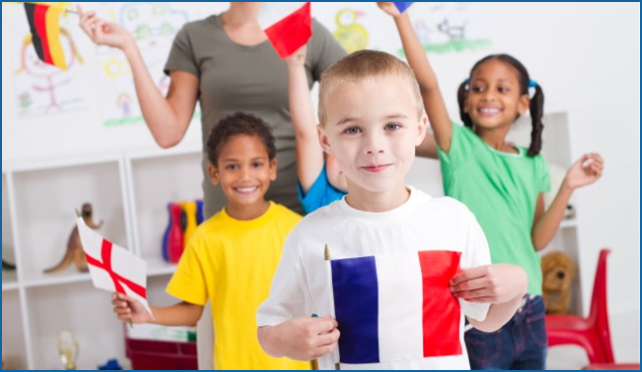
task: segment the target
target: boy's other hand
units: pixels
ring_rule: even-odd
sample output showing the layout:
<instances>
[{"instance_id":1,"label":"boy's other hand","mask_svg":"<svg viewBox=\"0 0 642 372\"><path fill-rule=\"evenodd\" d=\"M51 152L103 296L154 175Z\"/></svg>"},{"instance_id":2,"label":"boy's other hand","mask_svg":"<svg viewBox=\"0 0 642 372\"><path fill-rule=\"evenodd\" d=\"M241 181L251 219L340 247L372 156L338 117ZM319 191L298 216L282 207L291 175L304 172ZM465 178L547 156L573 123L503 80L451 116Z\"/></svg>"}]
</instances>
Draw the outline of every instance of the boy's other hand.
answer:
<instances>
[{"instance_id":1,"label":"boy's other hand","mask_svg":"<svg viewBox=\"0 0 642 372\"><path fill-rule=\"evenodd\" d=\"M450 282L451 290L455 296L469 302L501 304L523 296L526 291L528 279L524 270L520 267L514 265L504 264L489 265L461 270L458 274L453 277Z\"/></svg>"},{"instance_id":2,"label":"boy's other hand","mask_svg":"<svg viewBox=\"0 0 642 372\"><path fill-rule=\"evenodd\" d=\"M285 59L288 66L289 67L303 67L305 63L307 49L306 45L303 45L303 46L291 55Z\"/></svg>"},{"instance_id":3,"label":"boy's other hand","mask_svg":"<svg viewBox=\"0 0 642 372\"><path fill-rule=\"evenodd\" d=\"M136 300L130 297L120 294L114 293L112 296L113 311L121 322L131 322L135 324L141 324L149 322L151 320L151 316L143 306Z\"/></svg>"},{"instance_id":4,"label":"boy's other hand","mask_svg":"<svg viewBox=\"0 0 642 372\"><path fill-rule=\"evenodd\" d=\"M272 356L279 357L285 356L291 359L302 361L309 361L330 353L334 352L338 345L338 340L340 335L337 322L330 317L324 317L322 318L296 318L271 327L267 327L262 331L266 331L264 339L266 341L261 343L265 351Z\"/></svg>"},{"instance_id":5,"label":"boy's other hand","mask_svg":"<svg viewBox=\"0 0 642 372\"><path fill-rule=\"evenodd\" d=\"M570 167L565 178L565 183L571 190L591 184L597 181L602 175L604 164L602 157L596 153L590 153L583 156Z\"/></svg>"},{"instance_id":6,"label":"boy's other hand","mask_svg":"<svg viewBox=\"0 0 642 372\"><path fill-rule=\"evenodd\" d=\"M392 16L393 17L397 17L401 15L401 14L395 5L391 2L376 2L380 9L381 9L386 13Z\"/></svg>"}]
</instances>

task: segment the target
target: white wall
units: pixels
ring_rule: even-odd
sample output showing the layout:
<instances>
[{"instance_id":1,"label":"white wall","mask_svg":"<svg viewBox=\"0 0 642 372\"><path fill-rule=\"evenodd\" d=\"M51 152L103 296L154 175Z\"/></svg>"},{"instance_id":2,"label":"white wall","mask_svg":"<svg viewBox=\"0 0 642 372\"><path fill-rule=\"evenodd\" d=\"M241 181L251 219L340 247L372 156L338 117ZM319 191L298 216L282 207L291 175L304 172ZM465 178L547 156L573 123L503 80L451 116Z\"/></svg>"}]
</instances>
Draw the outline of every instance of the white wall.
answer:
<instances>
[{"instance_id":1,"label":"white wall","mask_svg":"<svg viewBox=\"0 0 642 372\"><path fill-rule=\"evenodd\" d=\"M493 47L479 51L433 56L432 60L438 74L452 114L456 117L455 90L474 62L488 53L509 52L525 63L533 77L545 88L547 106L568 111L573 135L571 151L575 158L588 151L599 151L607 161L603 179L597 185L578 191L577 196L584 288L591 288L593 273L599 248L606 245L615 251L610 260L609 284L611 313L640 310L640 105L640 3L594 3L486 3L472 5L470 9L477 17L474 22L492 38ZM7 61L11 51L6 40L10 31L3 21L2 30L2 161L7 163L33 158L65 156L80 156L93 152L112 152L155 145L144 125L104 128L100 122L99 86L94 75L86 82L91 88L91 105L87 110L26 120L18 120L11 65ZM327 3L314 5L316 14L331 30L335 30L334 13L341 7L353 7L363 9L371 26L371 46L394 52L399 46L391 20L379 12L373 3ZM93 47L87 39L77 40L78 46L89 65L97 63ZM191 125L185 143L196 143L201 140L197 125ZM3 20L16 8L3 3ZM423 8L415 4L417 16ZM589 301L590 293L585 292L585 302Z\"/></svg>"}]
</instances>

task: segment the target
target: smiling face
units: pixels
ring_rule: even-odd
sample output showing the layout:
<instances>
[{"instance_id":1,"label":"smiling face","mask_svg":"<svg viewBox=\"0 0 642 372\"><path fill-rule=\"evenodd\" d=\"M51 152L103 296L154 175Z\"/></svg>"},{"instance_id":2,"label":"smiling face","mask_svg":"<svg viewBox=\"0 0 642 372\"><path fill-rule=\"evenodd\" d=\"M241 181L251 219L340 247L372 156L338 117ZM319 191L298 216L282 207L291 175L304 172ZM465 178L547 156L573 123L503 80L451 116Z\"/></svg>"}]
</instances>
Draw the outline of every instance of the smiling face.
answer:
<instances>
[{"instance_id":1,"label":"smiling face","mask_svg":"<svg viewBox=\"0 0 642 372\"><path fill-rule=\"evenodd\" d=\"M415 97L406 81L393 74L370 77L357 81L346 81L338 85L327 98L325 125L319 126L322 144L326 152L335 157L340 168L346 177L350 195L367 193L372 195L401 192L405 192L405 176L410 168L415 156L415 148L424 138L427 119L424 115L418 117Z\"/></svg>"},{"instance_id":2,"label":"smiling face","mask_svg":"<svg viewBox=\"0 0 642 372\"><path fill-rule=\"evenodd\" d=\"M487 130L506 127L512 125L518 116L524 114L529 106L529 99L528 94L522 94L519 83L517 70L505 62L497 59L490 59L477 67L471 76L465 103L465 110L477 128Z\"/></svg>"},{"instance_id":3,"label":"smiling face","mask_svg":"<svg viewBox=\"0 0 642 372\"><path fill-rule=\"evenodd\" d=\"M267 202L264 197L269 187L271 181L276 180L276 159L270 160L268 152L263 142L255 135L246 135L242 134L230 137L220 150L216 167L210 164L209 169L210 179L214 185L220 185L227 199L227 212L234 217L238 215L237 211L243 211L243 215L249 214L259 216L265 211Z\"/></svg>"}]
</instances>

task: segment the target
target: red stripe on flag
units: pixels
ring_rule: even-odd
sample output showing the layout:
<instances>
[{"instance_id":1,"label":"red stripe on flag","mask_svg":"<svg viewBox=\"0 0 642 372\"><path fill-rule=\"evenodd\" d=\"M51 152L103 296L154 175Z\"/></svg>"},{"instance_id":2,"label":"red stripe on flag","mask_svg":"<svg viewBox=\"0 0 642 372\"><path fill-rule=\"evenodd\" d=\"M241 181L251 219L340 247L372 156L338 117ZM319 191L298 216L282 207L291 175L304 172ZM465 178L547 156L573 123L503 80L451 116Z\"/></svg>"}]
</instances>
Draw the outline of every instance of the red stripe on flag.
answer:
<instances>
[{"instance_id":1,"label":"red stripe on flag","mask_svg":"<svg viewBox=\"0 0 642 372\"><path fill-rule=\"evenodd\" d=\"M106 271L113 281L116 293L127 295L124 290L123 284L129 288L138 295L146 299L146 289L138 284L127 279L114 272L112 268L112 251L113 247L112 243L104 239L102 240L101 254L102 262L99 261L85 253L88 264Z\"/></svg>"},{"instance_id":2,"label":"red stripe on flag","mask_svg":"<svg viewBox=\"0 0 642 372\"><path fill-rule=\"evenodd\" d=\"M423 343L424 357L429 357L455 355L462 355L462 350L459 335L459 331L461 312L459 303L450 290L449 281L457 272L459 268L461 253L450 251L419 251L419 257L423 280Z\"/></svg>"},{"instance_id":3,"label":"red stripe on flag","mask_svg":"<svg viewBox=\"0 0 642 372\"><path fill-rule=\"evenodd\" d=\"M300 8L271 26L264 30L268 38L280 57L285 58L291 55L297 50L307 43L312 34L311 23L311 11L310 4L308 1Z\"/></svg>"},{"instance_id":4,"label":"red stripe on flag","mask_svg":"<svg viewBox=\"0 0 642 372\"><path fill-rule=\"evenodd\" d=\"M50 52L49 41L46 30L46 14L50 7L46 5L36 5L34 12L34 20L36 28L41 41L42 51L43 49L44 62L50 64L55 65L52 57Z\"/></svg>"}]
</instances>

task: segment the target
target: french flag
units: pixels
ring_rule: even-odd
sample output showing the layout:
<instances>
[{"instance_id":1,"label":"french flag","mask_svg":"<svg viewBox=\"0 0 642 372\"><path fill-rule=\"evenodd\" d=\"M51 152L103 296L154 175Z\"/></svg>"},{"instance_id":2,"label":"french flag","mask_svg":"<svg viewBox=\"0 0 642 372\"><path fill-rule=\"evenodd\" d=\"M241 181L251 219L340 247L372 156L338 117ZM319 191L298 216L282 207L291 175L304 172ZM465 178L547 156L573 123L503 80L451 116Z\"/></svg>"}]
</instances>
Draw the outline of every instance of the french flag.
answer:
<instances>
[{"instance_id":1,"label":"french flag","mask_svg":"<svg viewBox=\"0 0 642 372\"><path fill-rule=\"evenodd\" d=\"M341 363L354 364L375 363L462 354L459 331L461 312L459 302L449 290L449 281L459 270L461 252L443 251L424 251L405 254L383 255L331 260L330 262L335 314L341 333L339 341L339 358Z\"/></svg>"},{"instance_id":2,"label":"french flag","mask_svg":"<svg viewBox=\"0 0 642 372\"><path fill-rule=\"evenodd\" d=\"M312 28L311 9L310 2L265 2L258 16L258 21L277 53L282 59L287 57L306 44L312 34Z\"/></svg>"}]
</instances>

